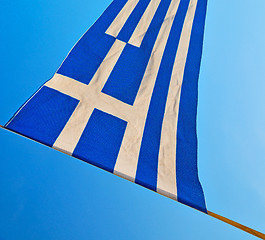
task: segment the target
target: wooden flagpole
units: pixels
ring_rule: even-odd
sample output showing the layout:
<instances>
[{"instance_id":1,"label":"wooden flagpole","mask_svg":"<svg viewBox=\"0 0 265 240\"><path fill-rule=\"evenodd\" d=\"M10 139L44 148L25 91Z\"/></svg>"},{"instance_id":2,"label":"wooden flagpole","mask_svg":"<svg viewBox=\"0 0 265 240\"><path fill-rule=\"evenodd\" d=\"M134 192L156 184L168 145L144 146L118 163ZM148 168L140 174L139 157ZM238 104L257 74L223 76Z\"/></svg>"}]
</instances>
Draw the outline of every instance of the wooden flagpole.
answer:
<instances>
[{"instance_id":1,"label":"wooden flagpole","mask_svg":"<svg viewBox=\"0 0 265 240\"><path fill-rule=\"evenodd\" d=\"M238 223L229 219L214 213L210 211L208 211L208 215L219 220L231 225L252 235L264 240L265 240L265 234L264 234L253 229ZM50 147L39 142L35 140L18 133L4 127L5 126L0 125L0 128L7 130L11 132L13 132L28 139L32 140L45 146L50 148ZM52 148L55 150L71 156L71 155L65 152Z\"/></svg>"},{"instance_id":2,"label":"wooden flagpole","mask_svg":"<svg viewBox=\"0 0 265 240\"><path fill-rule=\"evenodd\" d=\"M219 215L212 212L208 211L208 215L213 217L224 222L233 226L246 232L259 238L264 240L265 238L265 234L262 233L248 227L238 223L229 219Z\"/></svg>"}]
</instances>

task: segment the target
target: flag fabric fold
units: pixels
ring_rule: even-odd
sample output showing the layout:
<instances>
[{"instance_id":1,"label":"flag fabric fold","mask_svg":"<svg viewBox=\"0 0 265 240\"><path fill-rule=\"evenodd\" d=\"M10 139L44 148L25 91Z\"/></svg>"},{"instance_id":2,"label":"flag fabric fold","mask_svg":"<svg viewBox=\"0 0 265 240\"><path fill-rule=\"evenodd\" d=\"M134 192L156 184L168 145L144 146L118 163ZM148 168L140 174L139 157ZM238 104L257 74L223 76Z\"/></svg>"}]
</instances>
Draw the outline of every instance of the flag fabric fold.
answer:
<instances>
[{"instance_id":1,"label":"flag fabric fold","mask_svg":"<svg viewBox=\"0 0 265 240\"><path fill-rule=\"evenodd\" d=\"M207 213L204 195L198 176L197 161L197 147L196 124L199 72L201 60L207 0L114 0L97 21L76 44L53 77L42 86L17 112L4 127L16 132L129 180L168 197Z\"/></svg>"}]
</instances>

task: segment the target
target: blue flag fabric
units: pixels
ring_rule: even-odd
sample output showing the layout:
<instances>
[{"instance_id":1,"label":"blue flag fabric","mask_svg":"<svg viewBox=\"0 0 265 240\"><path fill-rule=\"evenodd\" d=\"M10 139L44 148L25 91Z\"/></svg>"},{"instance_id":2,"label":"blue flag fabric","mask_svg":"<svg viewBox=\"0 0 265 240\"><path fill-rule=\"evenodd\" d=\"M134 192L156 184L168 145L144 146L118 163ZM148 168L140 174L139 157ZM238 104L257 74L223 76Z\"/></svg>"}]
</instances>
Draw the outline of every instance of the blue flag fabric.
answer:
<instances>
[{"instance_id":1,"label":"blue flag fabric","mask_svg":"<svg viewBox=\"0 0 265 240\"><path fill-rule=\"evenodd\" d=\"M80 159L180 202L207 213L203 191L198 178L196 122L199 71L200 67L207 0L114 0L104 13L76 44L52 79L47 82L23 105L4 127Z\"/></svg>"}]
</instances>

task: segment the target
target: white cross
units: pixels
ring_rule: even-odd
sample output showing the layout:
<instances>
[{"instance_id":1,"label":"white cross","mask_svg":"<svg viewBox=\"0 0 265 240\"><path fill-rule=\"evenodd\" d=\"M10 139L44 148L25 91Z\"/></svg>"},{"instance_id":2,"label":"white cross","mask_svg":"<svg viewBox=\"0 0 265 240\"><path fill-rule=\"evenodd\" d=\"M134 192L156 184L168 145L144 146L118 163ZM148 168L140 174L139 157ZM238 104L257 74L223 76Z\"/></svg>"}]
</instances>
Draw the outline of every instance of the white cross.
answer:
<instances>
[{"instance_id":1,"label":"white cross","mask_svg":"<svg viewBox=\"0 0 265 240\"><path fill-rule=\"evenodd\" d=\"M57 74L49 81L44 85L79 100L79 103L74 112L61 133L52 147L66 151L68 154L72 154L79 140L90 117L95 107L96 108L116 116L128 122L133 115L131 106L101 92L110 74L121 54L126 44L122 41L116 40L92 79L88 85L62 75Z\"/></svg>"}]
</instances>

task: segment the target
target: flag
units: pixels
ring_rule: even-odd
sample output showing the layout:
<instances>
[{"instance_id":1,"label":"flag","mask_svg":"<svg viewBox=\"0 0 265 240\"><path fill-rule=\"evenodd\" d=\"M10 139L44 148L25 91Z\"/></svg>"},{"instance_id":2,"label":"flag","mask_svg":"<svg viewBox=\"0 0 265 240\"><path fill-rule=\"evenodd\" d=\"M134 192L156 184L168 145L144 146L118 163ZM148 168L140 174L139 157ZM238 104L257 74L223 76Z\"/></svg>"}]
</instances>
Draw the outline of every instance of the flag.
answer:
<instances>
[{"instance_id":1,"label":"flag","mask_svg":"<svg viewBox=\"0 0 265 240\"><path fill-rule=\"evenodd\" d=\"M198 176L196 123L198 88L198 81L201 58L207 0L114 0L92 27L84 34L71 51L53 77L48 81L19 109L5 126L6 128L75 157L187 205L207 213L204 195Z\"/></svg>"}]
</instances>

